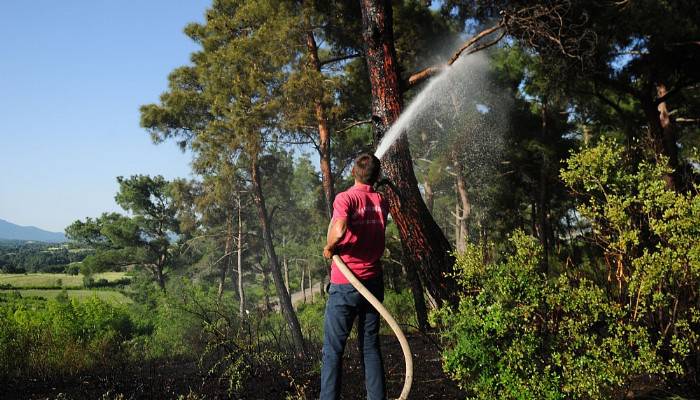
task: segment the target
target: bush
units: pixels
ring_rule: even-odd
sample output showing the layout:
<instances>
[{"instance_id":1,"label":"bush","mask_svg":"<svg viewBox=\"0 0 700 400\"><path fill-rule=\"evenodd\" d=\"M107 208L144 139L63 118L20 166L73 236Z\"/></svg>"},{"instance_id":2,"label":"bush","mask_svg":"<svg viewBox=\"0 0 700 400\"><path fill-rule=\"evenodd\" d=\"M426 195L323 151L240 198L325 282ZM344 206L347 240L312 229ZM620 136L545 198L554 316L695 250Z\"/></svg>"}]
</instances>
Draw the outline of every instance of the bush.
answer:
<instances>
[{"instance_id":1,"label":"bush","mask_svg":"<svg viewBox=\"0 0 700 400\"><path fill-rule=\"evenodd\" d=\"M418 325L413 297L410 289L404 289L400 291L386 290L383 304L401 327L404 332L406 332L417 329ZM383 320L381 332L382 334L393 335L393 333L388 325Z\"/></svg>"},{"instance_id":2,"label":"bush","mask_svg":"<svg viewBox=\"0 0 700 400\"><path fill-rule=\"evenodd\" d=\"M303 335L309 342L322 343L323 339L323 335L324 317L326 301L323 300L323 297L319 296L315 302L298 305L297 313Z\"/></svg>"},{"instance_id":3,"label":"bush","mask_svg":"<svg viewBox=\"0 0 700 400\"><path fill-rule=\"evenodd\" d=\"M620 393L691 378L696 372L700 325L697 288L700 283L700 196L689 193L677 193L667 189L663 177L669 170L662 164L627 162L620 147L608 142L603 143L572 156L562 176L582 201L578 211L591 224L587 239L598 243L603 251L603 258L586 267L568 267L549 281L539 268L543 253L536 240L518 231L510 239L511 246L501 261L485 264L479 247L470 245L465 253L458 256L455 271L463 292L458 309L442 308L431 316L442 328L441 333L448 346L443 354L445 370L474 398L533 399L574 399L622 397Z\"/></svg>"},{"instance_id":4,"label":"bush","mask_svg":"<svg viewBox=\"0 0 700 400\"><path fill-rule=\"evenodd\" d=\"M133 334L133 325L126 310L122 308L113 306L95 297L80 302L76 300L68 301L67 296L45 302L29 301L18 296L6 297L0 306L0 377L34 376L43 377L75 374L100 365L104 362L114 362L125 355L121 344Z\"/></svg>"}]
</instances>

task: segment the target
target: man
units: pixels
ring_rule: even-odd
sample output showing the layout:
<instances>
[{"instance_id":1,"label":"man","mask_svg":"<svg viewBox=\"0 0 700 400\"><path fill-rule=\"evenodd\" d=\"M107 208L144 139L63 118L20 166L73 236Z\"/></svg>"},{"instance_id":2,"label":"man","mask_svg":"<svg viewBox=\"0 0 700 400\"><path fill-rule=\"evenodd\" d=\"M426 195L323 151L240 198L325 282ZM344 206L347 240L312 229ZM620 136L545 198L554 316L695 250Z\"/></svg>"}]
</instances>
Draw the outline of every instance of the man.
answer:
<instances>
[{"instance_id":1,"label":"man","mask_svg":"<svg viewBox=\"0 0 700 400\"><path fill-rule=\"evenodd\" d=\"M372 188L380 176L380 161L374 155L362 154L356 158L352 171L356 183L350 189L337 195L333 205L333 213L327 236L327 243L323 251L324 257L330 258L337 253L359 280L382 302L384 293L382 271L380 261L385 245L385 229L388 212L387 201ZM342 360L345 344L356 316L358 319L358 342L362 356L368 400L385 399L385 377L378 336L380 325L380 315L347 280L333 263L331 267L331 283L325 312L323 353L321 377L321 400L335 400L340 398L341 388Z\"/></svg>"}]
</instances>

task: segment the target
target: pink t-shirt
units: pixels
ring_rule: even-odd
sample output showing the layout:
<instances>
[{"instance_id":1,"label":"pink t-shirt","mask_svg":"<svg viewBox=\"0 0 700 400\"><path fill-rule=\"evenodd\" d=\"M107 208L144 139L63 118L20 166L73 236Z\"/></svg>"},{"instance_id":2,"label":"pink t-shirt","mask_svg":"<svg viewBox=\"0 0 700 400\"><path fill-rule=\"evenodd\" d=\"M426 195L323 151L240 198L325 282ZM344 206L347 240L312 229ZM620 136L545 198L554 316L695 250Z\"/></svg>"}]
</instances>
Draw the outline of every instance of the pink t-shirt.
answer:
<instances>
[{"instance_id":1,"label":"pink t-shirt","mask_svg":"<svg viewBox=\"0 0 700 400\"><path fill-rule=\"evenodd\" d=\"M378 276L381 272L381 267L379 261L384 251L385 245L385 230L388 213L388 205L385 199L369 185L356 183L353 187L337 195L333 205L333 219L347 219L347 231L336 247L336 252L359 279L363 280ZM335 284L345 284L349 282L332 262L331 277L331 282Z\"/></svg>"}]
</instances>

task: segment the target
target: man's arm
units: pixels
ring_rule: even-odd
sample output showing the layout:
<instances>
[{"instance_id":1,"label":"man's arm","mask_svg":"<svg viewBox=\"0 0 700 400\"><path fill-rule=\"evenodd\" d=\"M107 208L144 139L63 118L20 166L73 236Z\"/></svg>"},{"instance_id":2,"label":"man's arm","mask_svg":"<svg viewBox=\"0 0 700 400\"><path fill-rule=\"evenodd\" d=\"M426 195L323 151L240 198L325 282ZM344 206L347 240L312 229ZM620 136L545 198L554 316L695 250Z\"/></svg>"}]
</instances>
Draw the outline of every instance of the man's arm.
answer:
<instances>
[{"instance_id":1,"label":"man's arm","mask_svg":"<svg viewBox=\"0 0 700 400\"><path fill-rule=\"evenodd\" d=\"M330 223L327 234L327 243L323 250L323 254L325 258L331 258L336 245L341 241L345 234L347 229L347 220L344 218L333 218Z\"/></svg>"}]
</instances>

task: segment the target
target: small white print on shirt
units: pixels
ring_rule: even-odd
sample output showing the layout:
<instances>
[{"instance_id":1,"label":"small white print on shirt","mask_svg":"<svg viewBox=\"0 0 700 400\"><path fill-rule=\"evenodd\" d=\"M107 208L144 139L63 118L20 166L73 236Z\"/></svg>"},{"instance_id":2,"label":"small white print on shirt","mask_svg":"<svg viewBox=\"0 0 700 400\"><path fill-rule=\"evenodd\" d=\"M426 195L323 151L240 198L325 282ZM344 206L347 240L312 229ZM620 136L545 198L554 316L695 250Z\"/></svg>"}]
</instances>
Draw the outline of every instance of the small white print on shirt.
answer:
<instances>
[{"instance_id":1,"label":"small white print on shirt","mask_svg":"<svg viewBox=\"0 0 700 400\"><path fill-rule=\"evenodd\" d=\"M372 224L379 224L383 223L382 215L383 211L381 206L370 206L358 210L354 214L351 221L355 224L365 225ZM374 218L365 218L366 215L376 217Z\"/></svg>"}]
</instances>

